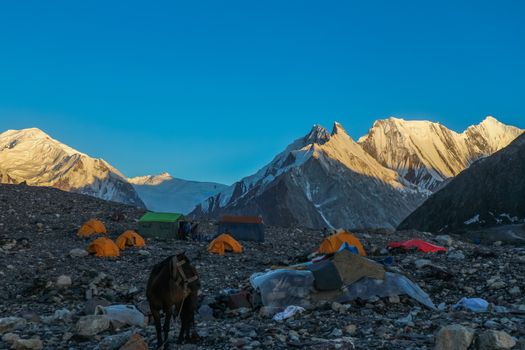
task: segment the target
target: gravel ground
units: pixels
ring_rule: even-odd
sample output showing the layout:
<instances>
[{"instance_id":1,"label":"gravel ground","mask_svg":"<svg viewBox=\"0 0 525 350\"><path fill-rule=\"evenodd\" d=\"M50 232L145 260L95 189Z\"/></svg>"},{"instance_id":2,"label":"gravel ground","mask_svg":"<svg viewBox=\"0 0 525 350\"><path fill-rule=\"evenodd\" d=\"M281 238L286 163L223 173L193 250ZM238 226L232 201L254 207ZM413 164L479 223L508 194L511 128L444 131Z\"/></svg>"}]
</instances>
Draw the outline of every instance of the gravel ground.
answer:
<instances>
[{"instance_id":1,"label":"gravel ground","mask_svg":"<svg viewBox=\"0 0 525 350\"><path fill-rule=\"evenodd\" d=\"M145 312L145 286L151 267L160 260L179 251L185 251L201 274L203 301L212 300L224 289L247 286L250 275L277 265L292 264L318 247L323 237L323 232L296 227L290 228L267 227L265 243L243 242L244 254L218 256L207 253L207 242L165 241L148 240L145 249L126 249L119 258L71 257L68 253L75 248L84 249L88 241L78 238L75 233L83 221L95 217L104 220L113 239L126 229L135 229L137 220L144 212L131 207L47 188L1 185L0 193L0 319L15 316L26 320L16 327L3 327L0 320L0 349L8 349L10 342L6 334L15 334L23 339L40 338L45 349L95 349L119 334L132 331L141 335L152 349L155 345L155 331L151 322L146 328L122 329L109 328L93 336L82 337L77 334L75 325L90 303L87 298L103 299L109 303L135 305ZM188 349L229 349L234 348L257 349L311 348L404 349L429 349L434 347L436 333L443 325L460 324L474 329L478 335L491 330L502 330L514 337L520 347L525 343L525 248L506 245L480 246L461 241L458 237L438 238L429 233L378 231L356 232L371 257L379 259L389 254L385 249L389 241L420 238L448 247L449 253L431 254L412 252L395 254L391 269L407 276L422 288L442 310L429 310L406 296L357 301L342 305L327 300L299 315L281 322L274 321L260 310L242 309L230 310L210 320L197 315L197 330L202 337L200 343L182 345ZM480 297L498 306L506 306L510 312L494 312L478 313L452 310L451 306L463 297ZM210 235L216 234L216 226L209 222L201 222L201 232ZM71 286L59 287L56 279L63 275L71 277ZM421 258L429 260L426 267L416 267ZM179 331L172 325L172 340ZM57 312L63 308L70 312Z\"/></svg>"}]
</instances>

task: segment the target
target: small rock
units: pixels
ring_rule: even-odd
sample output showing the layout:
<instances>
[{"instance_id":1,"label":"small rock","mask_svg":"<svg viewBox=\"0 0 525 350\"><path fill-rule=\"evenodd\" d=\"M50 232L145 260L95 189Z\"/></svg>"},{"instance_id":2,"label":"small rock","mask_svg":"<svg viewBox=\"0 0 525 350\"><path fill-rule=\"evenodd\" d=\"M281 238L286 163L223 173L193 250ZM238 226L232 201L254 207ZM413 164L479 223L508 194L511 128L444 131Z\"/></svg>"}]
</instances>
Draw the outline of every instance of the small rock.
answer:
<instances>
[{"instance_id":1,"label":"small rock","mask_svg":"<svg viewBox=\"0 0 525 350\"><path fill-rule=\"evenodd\" d=\"M85 249L75 248L71 250L70 249L69 255L70 257L75 258L79 258L84 257L89 255L89 254Z\"/></svg>"},{"instance_id":2,"label":"small rock","mask_svg":"<svg viewBox=\"0 0 525 350\"><path fill-rule=\"evenodd\" d=\"M441 328L436 335L436 341L435 350L467 350L474 338L474 331L470 329L458 324L446 326Z\"/></svg>"},{"instance_id":3,"label":"small rock","mask_svg":"<svg viewBox=\"0 0 525 350\"><path fill-rule=\"evenodd\" d=\"M435 240L440 244L448 246L451 246L453 242L453 239L448 235L439 235L435 237Z\"/></svg>"},{"instance_id":4,"label":"small rock","mask_svg":"<svg viewBox=\"0 0 525 350\"><path fill-rule=\"evenodd\" d=\"M350 324L345 327L345 332L348 334L352 335L356 333L357 329L356 325L352 324Z\"/></svg>"},{"instance_id":5,"label":"small rock","mask_svg":"<svg viewBox=\"0 0 525 350\"><path fill-rule=\"evenodd\" d=\"M343 335L343 331L341 329L337 328L333 329L329 336L334 338L338 338L342 336Z\"/></svg>"},{"instance_id":6,"label":"small rock","mask_svg":"<svg viewBox=\"0 0 525 350\"><path fill-rule=\"evenodd\" d=\"M57 320L65 321L67 322L71 320L72 314L68 309L64 308L55 311L53 318Z\"/></svg>"},{"instance_id":7,"label":"small rock","mask_svg":"<svg viewBox=\"0 0 525 350\"><path fill-rule=\"evenodd\" d=\"M426 266L431 265L432 265L432 261L427 259L416 259L414 263L416 267L416 268L420 269Z\"/></svg>"},{"instance_id":8,"label":"small rock","mask_svg":"<svg viewBox=\"0 0 525 350\"><path fill-rule=\"evenodd\" d=\"M448 253L447 258L450 260L455 260L459 261L460 260L464 260L465 258L465 256L462 251L456 250L455 250Z\"/></svg>"},{"instance_id":9,"label":"small rock","mask_svg":"<svg viewBox=\"0 0 525 350\"><path fill-rule=\"evenodd\" d=\"M521 289L517 286L516 286L512 288L507 292L511 295L516 296L521 294Z\"/></svg>"},{"instance_id":10,"label":"small rock","mask_svg":"<svg viewBox=\"0 0 525 350\"><path fill-rule=\"evenodd\" d=\"M87 336L92 336L106 330L110 327L110 323L108 318L104 315L90 315L88 316L84 316L79 319L76 325L76 333L79 335L89 337Z\"/></svg>"},{"instance_id":11,"label":"small rock","mask_svg":"<svg viewBox=\"0 0 525 350\"><path fill-rule=\"evenodd\" d=\"M102 350L114 350L118 349L124 345L132 335L133 334L131 330L123 333L112 335L106 337L100 342L99 349Z\"/></svg>"},{"instance_id":12,"label":"small rock","mask_svg":"<svg viewBox=\"0 0 525 350\"><path fill-rule=\"evenodd\" d=\"M493 246L501 246L502 245L502 241L497 241L493 243Z\"/></svg>"},{"instance_id":13,"label":"small rock","mask_svg":"<svg viewBox=\"0 0 525 350\"><path fill-rule=\"evenodd\" d=\"M10 332L14 330L18 330L23 328L26 326L27 322L24 318L18 317L6 317L4 318L0 318L0 334L3 334L7 332Z\"/></svg>"},{"instance_id":14,"label":"small rock","mask_svg":"<svg viewBox=\"0 0 525 350\"><path fill-rule=\"evenodd\" d=\"M60 289L63 289L68 288L72 285L72 281L70 276L64 275L62 275L58 277L56 281L56 287Z\"/></svg>"},{"instance_id":15,"label":"small rock","mask_svg":"<svg viewBox=\"0 0 525 350\"><path fill-rule=\"evenodd\" d=\"M502 289L506 287L506 283L502 281L497 281L489 285L489 289L494 290Z\"/></svg>"},{"instance_id":16,"label":"small rock","mask_svg":"<svg viewBox=\"0 0 525 350\"><path fill-rule=\"evenodd\" d=\"M388 302L392 304L396 304L400 303L400 297L397 295L392 295L388 297Z\"/></svg>"},{"instance_id":17,"label":"small rock","mask_svg":"<svg viewBox=\"0 0 525 350\"><path fill-rule=\"evenodd\" d=\"M261 343L259 341L256 340L254 341L249 344L252 348L257 348L261 347Z\"/></svg>"},{"instance_id":18,"label":"small rock","mask_svg":"<svg viewBox=\"0 0 525 350\"><path fill-rule=\"evenodd\" d=\"M139 250L138 253L143 256L149 256L152 254L149 251L145 250Z\"/></svg>"},{"instance_id":19,"label":"small rock","mask_svg":"<svg viewBox=\"0 0 525 350\"><path fill-rule=\"evenodd\" d=\"M478 346L479 350L489 350L506 349L510 349L516 345L516 342L510 335L503 331L490 330L483 333L478 336Z\"/></svg>"},{"instance_id":20,"label":"small rock","mask_svg":"<svg viewBox=\"0 0 525 350\"><path fill-rule=\"evenodd\" d=\"M494 329L498 328L499 326L499 324L493 320L486 320L483 325L485 328Z\"/></svg>"},{"instance_id":21,"label":"small rock","mask_svg":"<svg viewBox=\"0 0 525 350\"><path fill-rule=\"evenodd\" d=\"M342 313L346 312L351 309L351 305L349 304L342 304L337 302L333 302L331 305L332 310L336 311L337 312Z\"/></svg>"}]
</instances>

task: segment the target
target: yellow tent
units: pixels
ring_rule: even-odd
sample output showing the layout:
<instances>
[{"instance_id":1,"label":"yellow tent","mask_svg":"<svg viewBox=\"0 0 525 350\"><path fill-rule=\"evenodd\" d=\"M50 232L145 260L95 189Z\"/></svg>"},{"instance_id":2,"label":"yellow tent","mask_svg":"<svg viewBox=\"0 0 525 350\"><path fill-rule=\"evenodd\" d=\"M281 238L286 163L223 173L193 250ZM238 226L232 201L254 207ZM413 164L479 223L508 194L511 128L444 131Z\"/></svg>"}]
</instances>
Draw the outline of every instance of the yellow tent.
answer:
<instances>
[{"instance_id":1,"label":"yellow tent","mask_svg":"<svg viewBox=\"0 0 525 350\"><path fill-rule=\"evenodd\" d=\"M123 233L117 238L115 242L119 249L123 250L127 247L143 247L145 246L145 242L144 238L134 231L128 230Z\"/></svg>"},{"instance_id":2,"label":"yellow tent","mask_svg":"<svg viewBox=\"0 0 525 350\"><path fill-rule=\"evenodd\" d=\"M345 231L341 231L324 239L321 244L318 251L322 254L329 254L337 252L341 245L346 242L351 246L355 246L361 256L366 256L366 253L361 243L357 237L350 233Z\"/></svg>"},{"instance_id":3,"label":"yellow tent","mask_svg":"<svg viewBox=\"0 0 525 350\"><path fill-rule=\"evenodd\" d=\"M223 255L226 253L224 252L242 253L243 249L242 245L237 241L230 235L226 233L224 233L215 238L208 246L208 251L216 254Z\"/></svg>"},{"instance_id":4,"label":"yellow tent","mask_svg":"<svg viewBox=\"0 0 525 350\"><path fill-rule=\"evenodd\" d=\"M119 249L115 243L110 239L105 237L100 237L91 242L86 249L90 254L93 254L98 257L115 257L120 255Z\"/></svg>"},{"instance_id":5,"label":"yellow tent","mask_svg":"<svg viewBox=\"0 0 525 350\"><path fill-rule=\"evenodd\" d=\"M82 225L80 229L78 230L77 235L80 237L88 237L94 234L100 233L101 234L107 234L106 228L102 222L96 219L91 219Z\"/></svg>"}]
</instances>

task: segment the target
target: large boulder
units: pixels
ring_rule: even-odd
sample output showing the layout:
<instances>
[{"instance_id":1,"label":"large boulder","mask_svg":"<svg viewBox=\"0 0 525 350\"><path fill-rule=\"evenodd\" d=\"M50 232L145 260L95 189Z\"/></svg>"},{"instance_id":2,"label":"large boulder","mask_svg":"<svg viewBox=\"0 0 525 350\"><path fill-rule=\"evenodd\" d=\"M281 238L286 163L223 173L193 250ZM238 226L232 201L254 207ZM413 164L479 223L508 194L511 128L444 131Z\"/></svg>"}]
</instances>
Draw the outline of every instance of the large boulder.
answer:
<instances>
[{"instance_id":1,"label":"large boulder","mask_svg":"<svg viewBox=\"0 0 525 350\"><path fill-rule=\"evenodd\" d=\"M516 341L508 334L503 331L489 330L479 335L478 340L478 346L479 350L491 350L506 349L510 349L516 345Z\"/></svg>"},{"instance_id":2,"label":"large boulder","mask_svg":"<svg viewBox=\"0 0 525 350\"><path fill-rule=\"evenodd\" d=\"M87 337L95 335L106 330L110 327L110 323L108 318L104 315L87 315L89 316L84 316L79 319L76 325L76 333L81 336Z\"/></svg>"},{"instance_id":3,"label":"large boulder","mask_svg":"<svg viewBox=\"0 0 525 350\"><path fill-rule=\"evenodd\" d=\"M471 329L458 324L446 326L441 328L436 335L436 339L435 350L467 350L473 341L475 332Z\"/></svg>"},{"instance_id":4,"label":"large boulder","mask_svg":"<svg viewBox=\"0 0 525 350\"><path fill-rule=\"evenodd\" d=\"M20 338L17 334L11 333L7 333L2 337L2 341L6 343L11 345L11 349L18 350L39 350L43 349L43 343L39 337L36 337L28 339L24 339Z\"/></svg>"}]
</instances>

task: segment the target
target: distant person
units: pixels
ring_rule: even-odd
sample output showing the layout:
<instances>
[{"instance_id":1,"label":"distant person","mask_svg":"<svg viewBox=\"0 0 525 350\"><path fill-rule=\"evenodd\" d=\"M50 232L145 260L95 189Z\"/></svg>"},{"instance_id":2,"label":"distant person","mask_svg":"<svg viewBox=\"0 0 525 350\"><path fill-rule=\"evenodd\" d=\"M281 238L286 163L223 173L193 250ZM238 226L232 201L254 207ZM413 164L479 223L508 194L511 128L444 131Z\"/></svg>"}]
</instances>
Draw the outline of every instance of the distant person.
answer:
<instances>
[{"instance_id":1,"label":"distant person","mask_svg":"<svg viewBox=\"0 0 525 350\"><path fill-rule=\"evenodd\" d=\"M200 240L200 237L198 232L198 228L199 224L196 222L192 222L191 227L191 235L193 239Z\"/></svg>"}]
</instances>

